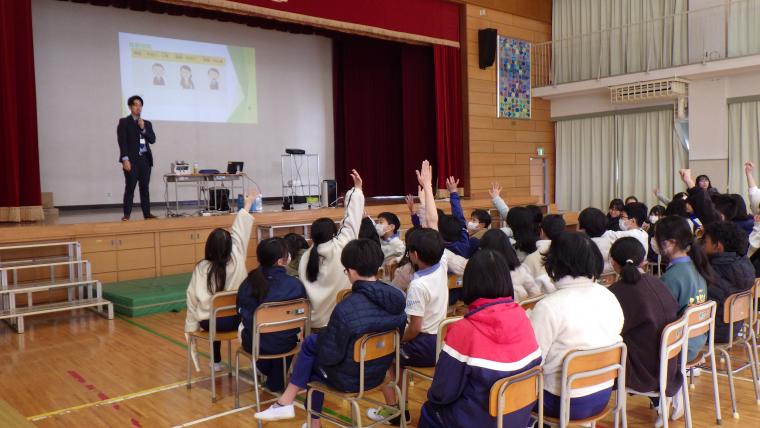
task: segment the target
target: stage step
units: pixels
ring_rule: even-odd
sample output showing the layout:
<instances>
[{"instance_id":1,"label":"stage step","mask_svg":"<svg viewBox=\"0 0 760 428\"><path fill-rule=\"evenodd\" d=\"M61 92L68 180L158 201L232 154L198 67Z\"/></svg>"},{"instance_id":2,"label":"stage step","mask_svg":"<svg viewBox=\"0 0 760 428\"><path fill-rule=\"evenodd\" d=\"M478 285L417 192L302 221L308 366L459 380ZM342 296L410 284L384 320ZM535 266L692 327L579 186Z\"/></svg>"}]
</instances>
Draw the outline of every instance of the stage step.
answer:
<instances>
[{"instance_id":1,"label":"stage step","mask_svg":"<svg viewBox=\"0 0 760 428\"><path fill-rule=\"evenodd\" d=\"M52 303L37 305L29 307L28 306L5 310L0 311L0 319L17 319L15 326L11 323L11 326L15 328L18 333L23 333L24 329L23 324L23 317L72 310L87 308L92 308L106 305L107 311L96 310L97 313L109 319L113 319L113 308L112 303L104 299L82 299L78 300Z\"/></svg>"},{"instance_id":2,"label":"stage step","mask_svg":"<svg viewBox=\"0 0 760 428\"><path fill-rule=\"evenodd\" d=\"M66 282L56 281L41 281L37 282L23 283L16 285L11 285L9 289L0 289L0 294L18 294L43 291L55 289L67 288L92 285L90 286L98 286L98 280L83 280L81 281Z\"/></svg>"},{"instance_id":3,"label":"stage step","mask_svg":"<svg viewBox=\"0 0 760 428\"><path fill-rule=\"evenodd\" d=\"M73 261L68 256L64 255L62 256L55 256L45 257L30 259L23 259L4 261L0 261L0 268L7 268L25 266L34 266L43 265L60 262Z\"/></svg>"}]
</instances>

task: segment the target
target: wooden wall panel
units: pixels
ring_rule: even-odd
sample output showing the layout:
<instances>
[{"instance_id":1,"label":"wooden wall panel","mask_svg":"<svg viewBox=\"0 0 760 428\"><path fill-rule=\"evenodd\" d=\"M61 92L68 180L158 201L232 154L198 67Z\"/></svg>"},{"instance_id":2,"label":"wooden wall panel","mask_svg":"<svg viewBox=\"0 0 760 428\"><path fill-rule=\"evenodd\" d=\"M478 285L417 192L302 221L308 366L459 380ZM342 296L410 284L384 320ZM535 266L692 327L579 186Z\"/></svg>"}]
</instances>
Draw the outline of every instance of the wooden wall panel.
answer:
<instances>
[{"instance_id":1,"label":"wooden wall panel","mask_svg":"<svg viewBox=\"0 0 760 428\"><path fill-rule=\"evenodd\" d=\"M554 201L554 125L550 120L550 101L536 98L532 99L532 120L512 120L496 118L496 66L483 70L478 67L477 32L483 28L496 28L499 35L522 39L533 42L540 42L551 38L551 1L529 2L519 2L521 7L527 13L521 13L515 8L510 9L509 5L516 2L488 0L466 1L466 27L465 31L467 55L467 87L469 150L469 186L470 196L477 198L487 197L491 182L498 181L504 188L503 196L509 201L525 201L535 198L536 177L531 178L530 157L537 155L538 148L542 148L548 160L549 188L549 202Z\"/></svg>"}]
</instances>

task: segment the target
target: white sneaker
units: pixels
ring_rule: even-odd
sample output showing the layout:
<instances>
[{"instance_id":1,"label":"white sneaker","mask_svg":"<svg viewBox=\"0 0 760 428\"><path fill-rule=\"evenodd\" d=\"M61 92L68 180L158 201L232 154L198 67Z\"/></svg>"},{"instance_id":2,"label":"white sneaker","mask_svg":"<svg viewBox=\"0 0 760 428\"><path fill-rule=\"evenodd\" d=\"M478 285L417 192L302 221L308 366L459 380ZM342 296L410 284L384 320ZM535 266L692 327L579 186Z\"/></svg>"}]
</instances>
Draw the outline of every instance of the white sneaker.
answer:
<instances>
[{"instance_id":1,"label":"white sneaker","mask_svg":"<svg viewBox=\"0 0 760 428\"><path fill-rule=\"evenodd\" d=\"M685 409L685 405L683 397L683 385L678 391L672 398L672 413L670 419L674 421L680 419L684 416Z\"/></svg>"},{"instance_id":2,"label":"white sneaker","mask_svg":"<svg viewBox=\"0 0 760 428\"><path fill-rule=\"evenodd\" d=\"M213 367L213 369L215 372L219 372L223 370L223 365L220 361L220 363L210 363L210 367Z\"/></svg>"},{"instance_id":3,"label":"white sneaker","mask_svg":"<svg viewBox=\"0 0 760 428\"><path fill-rule=\"evenodd\" d=\"M289 405L281 405L275 402L274 404L267 409L261 412L256 413L254 416L255 419L265 421L273 421L291 419L295 418L295 412L293 404Z\"/></svg>"},{"instance_id":4,"label":"white sneaker","mask_svg":"<svg viewBox=\"0 0 760 428\"><path fill-rule=\"evenodd\" d=\"M690 368L692 376L697 377L698 377L701 375L702 371L702 369L698 367L695 367L691 369Z\"/></svg>"}]
</instances>

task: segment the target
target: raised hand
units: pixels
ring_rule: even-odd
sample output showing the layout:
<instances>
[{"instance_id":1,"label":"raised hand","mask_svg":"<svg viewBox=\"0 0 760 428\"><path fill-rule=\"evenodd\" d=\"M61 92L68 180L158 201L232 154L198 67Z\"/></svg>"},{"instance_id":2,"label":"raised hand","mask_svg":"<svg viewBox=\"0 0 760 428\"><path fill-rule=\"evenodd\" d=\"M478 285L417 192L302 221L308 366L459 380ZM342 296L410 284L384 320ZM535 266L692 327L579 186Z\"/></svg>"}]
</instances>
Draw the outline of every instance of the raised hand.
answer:
<instances>
[{"instance_id":1,"label":"raised hand","mask_svg":"<svg viewBox=\"0 0 760 428\"><path fill-rule=\"evenodd\" d=\"M411 193L405 196L405 201L410 214L415 214L415 204L414 197Z\"/></svg>"},{"instance_id":2,"label":"raised hand","mask_svg":"<svg viewBox=\"0 0 760 428\"><path fill-rule=\"evenodd\" d=\"M754 170L754 163L750 161L746 161L744 164L745 175L746 174L752 174Z\"/></svg>"},{"instance_id":3,"label":"raised hand","mask_svg":"<svg viewBox=\"0 0 760 428\"><path fill-rule=\"evenodd\" d=\"M660 195L661 193L660 189L656 187L652 189L652 192L656 197Z\"/></svg>"},{"instance_id":4,"label":"raised hand","mask_svg":"<svg viewBox=\"0 0 760 428\"><path fill-rule=\"evenodd\" d=\"M361 190L362 188L363 182L361 177L358 172L354 169L353 168L350 174L353 180L354 184L354 188Z\"/></svg>"},{"instance_id":5,"label":"raised hand","mask_svg":"<svg viewBox=\"0 0 760 428\"><path fill-rule=\"evenodd\" d=\"M691 170L689 169L681 169L680 171L679 169L679 174L682 180L687 186L690 189L694 187L695 187L695 183L691 177Z\"/></svg>"},{"instance_id":6,"label":"raised hand","mask_svg":"<svg viewBox=\"0 0 760 428\"><path fill-rule=\"evenodd\" d=\"M245 211L249 212L255 200L258 195L258 191L255 189L251 189L245 194L244 199L244 207Z\"/></svg>"},{"instance_id":7,"label":"raised hand","mask_svg":"<svg viewBox=\"0 0 760 428\"><path fill-rule=\"evenodd\" d=\"M447 190L451 193L457 192L459 183L459 180L452 176L451 176L446 179L446 182Z\"/></svg>"},{"instance_id":8,"label":"raised hand","mask_svg":"<svg viewBox=\"0 0 760 428\"><path fill-rule=\"evenodd\" d=\"M502 186L497 182L493 182L495 183L491 183L491 187L489 191L489 196L493 199L500 196L502 190Z\"/></svg>"},{"instance_id":9,"label":"raised hand","mask_svg":"<svg viewBox=\"0 0 760 428\"><path fill-rule=\"evenodd\" d=\"M421 165L421 169L416 171L417 176L420 187L426 188L428 185L432 190L432 167L428 160L424 160Z\"/></svg>"}]
</instances>

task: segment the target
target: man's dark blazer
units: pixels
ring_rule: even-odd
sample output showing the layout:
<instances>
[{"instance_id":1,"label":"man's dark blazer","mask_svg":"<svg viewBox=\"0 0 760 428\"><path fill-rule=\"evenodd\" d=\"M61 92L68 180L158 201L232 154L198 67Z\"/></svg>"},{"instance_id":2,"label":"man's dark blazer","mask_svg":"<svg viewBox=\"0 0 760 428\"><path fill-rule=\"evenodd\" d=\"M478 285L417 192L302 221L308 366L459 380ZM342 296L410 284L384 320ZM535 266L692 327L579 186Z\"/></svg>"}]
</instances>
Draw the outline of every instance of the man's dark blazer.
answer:
<instances>
[{"instance_id":1,"label":"man's dark blazer","mask_svg":"<svg viewBox=\"0 0 760 428\"><path fill-rule=\"evenodd\" d=\"M132 163L139 157L139 142L141 134L146 141L147 154L145 154L151 167L153 166L153 159L150 145L155 143L156 138L150 121L144 120L145 133L142 135L136 121L129 115L120 119L117 128L118 143L120 151L118 162L126 155Z\"/></svg>"}]
</instances>

